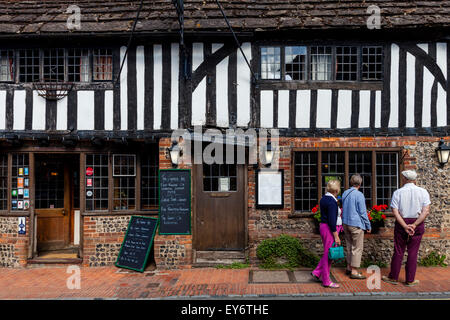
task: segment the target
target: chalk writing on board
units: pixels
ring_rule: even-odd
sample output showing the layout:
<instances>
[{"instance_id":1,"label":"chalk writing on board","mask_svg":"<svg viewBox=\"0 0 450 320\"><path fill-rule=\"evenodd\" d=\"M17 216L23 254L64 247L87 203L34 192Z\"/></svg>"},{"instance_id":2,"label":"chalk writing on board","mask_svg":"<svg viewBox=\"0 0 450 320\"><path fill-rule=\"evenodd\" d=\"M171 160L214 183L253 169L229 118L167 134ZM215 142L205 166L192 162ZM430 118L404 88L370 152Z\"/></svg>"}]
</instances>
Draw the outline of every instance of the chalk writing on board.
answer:
<instances>
[{"instance_id":1,"label":"chalk writing on board","mask_svg":"<svg viewBox=\"0 0 450 320\"><path fill-rule=\"evenodd\" d=\"M144 217L132 216L116 262L116 266L127 268L142 272L144 270L156 230L158 219L149 217Z\"/></svg>"},{"instance_id":2,"label":"chalk writing on board","mask_svg":"<svg viewBox=\"0 0 450 320\"><path fill-rule=\"evenodd\" d=\"M190 187L190 170L160 170L160 234L190 234L190 214L191 212L190 203L191 192Z\"/></svg>"}]
</instances>

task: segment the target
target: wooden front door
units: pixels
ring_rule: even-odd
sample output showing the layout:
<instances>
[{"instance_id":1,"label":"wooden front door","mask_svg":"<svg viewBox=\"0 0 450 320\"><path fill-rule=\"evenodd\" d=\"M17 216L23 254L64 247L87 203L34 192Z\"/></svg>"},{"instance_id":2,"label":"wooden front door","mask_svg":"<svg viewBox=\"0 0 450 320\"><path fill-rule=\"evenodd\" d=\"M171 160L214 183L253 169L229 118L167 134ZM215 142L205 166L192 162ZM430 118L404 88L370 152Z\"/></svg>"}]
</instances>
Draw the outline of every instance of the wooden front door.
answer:
<instances>
[{"instance_id":1,"label":"wooden front door","mask_svg":"<svg viewBox=\"0 0 450 320\"><path fill-rule=\"evenodd\" d=\"M71 210L70 163L62 157L51 157L47 155L43 157L36 157L35 170L35 182L36 180L35 190L36 194L35 199L35 212L37 216L37 248L38 252L42 251L63 249L69 245L70 241L70 216Z\"/></svg>"},{"instance_id":2,"label":"wooden front door","mask_svg":"<svg viewBox=\"0 0 450 320\"><path fill-rule=\"evenodd\" d=\"M195 166L194 174L195 178L195 233L194 242L195 250L200 251L243 250L245 247L245 209L246 205L245 200L245 165L216 164L210 165L203 164Z\"/></svg>"}]
</instances>

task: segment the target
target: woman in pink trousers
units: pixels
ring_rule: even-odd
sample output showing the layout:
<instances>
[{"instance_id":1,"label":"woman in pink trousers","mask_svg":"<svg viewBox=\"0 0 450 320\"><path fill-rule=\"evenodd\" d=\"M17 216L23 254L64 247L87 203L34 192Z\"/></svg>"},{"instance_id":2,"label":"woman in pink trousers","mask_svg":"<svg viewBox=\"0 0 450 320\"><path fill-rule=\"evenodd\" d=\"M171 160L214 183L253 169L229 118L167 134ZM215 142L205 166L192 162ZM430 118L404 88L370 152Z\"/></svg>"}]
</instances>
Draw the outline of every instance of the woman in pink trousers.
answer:
<instances>
[{"instance_id":1,"label":"woman in pink trousers","mask_svg":"<svg viewBox=\"0 0 450 320\"><path fill-rule=\"evenodd\" d=\"M336 180L330 180L327 184L327 192L320 201L320 210L321 216L320 233L324 249L323 255L317 267L311 274L317 281L321 281L324 287L333 288L339 288L339 285L331 281L330 277L331 261L328 257L328 252L334 242L339 246L341 245L339 234L342 230L342 221L340 218L340 209L337 202L337 196L340 191L340 181Z\"/></svg>"}]
</instances>

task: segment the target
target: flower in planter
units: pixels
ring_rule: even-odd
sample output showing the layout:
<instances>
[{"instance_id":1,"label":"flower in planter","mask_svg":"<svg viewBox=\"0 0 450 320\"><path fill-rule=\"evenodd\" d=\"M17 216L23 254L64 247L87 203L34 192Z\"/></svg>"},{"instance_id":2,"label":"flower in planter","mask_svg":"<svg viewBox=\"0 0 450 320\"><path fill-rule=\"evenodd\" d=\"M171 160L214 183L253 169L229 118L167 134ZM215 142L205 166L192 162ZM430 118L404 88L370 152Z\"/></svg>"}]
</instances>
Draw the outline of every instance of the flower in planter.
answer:
<instances>
[{"instance_id":1,"label":"flower in planter","mask_svg":"<svg viewBox=\"0 0 450 320\"><path fill-rule=\"evenodd\" d=\"M385 211L388 207L388 206L384 204L380 205L377 205L373 206L371 210L368 210L368 217L371 223L372 222L384 221L386 219L386 215L382 212Z\"/></svg>"},{"instance_id":2,"label":"flower in planter","mask_svg":"<svg viewBox=\"0 0 450 320\"><path fill-rule=\"evenodd\" d=\"M320 223L321 222L321 218L320 207L318 203L311 211L314 215L313 217Z\"/></svg>"}]
</instances>

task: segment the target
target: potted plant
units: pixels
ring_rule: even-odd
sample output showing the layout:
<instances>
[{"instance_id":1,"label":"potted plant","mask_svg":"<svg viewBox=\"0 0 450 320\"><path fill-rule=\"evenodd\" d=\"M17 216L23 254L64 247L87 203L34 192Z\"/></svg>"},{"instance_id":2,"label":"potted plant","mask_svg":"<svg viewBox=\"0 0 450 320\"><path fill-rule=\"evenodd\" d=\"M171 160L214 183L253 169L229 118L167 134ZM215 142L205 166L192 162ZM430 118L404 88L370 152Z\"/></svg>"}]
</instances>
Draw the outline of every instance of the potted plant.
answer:
<instances>
[{"instance_id":1,"label":"potted plant","mask_svg":"<svg viewBox=\"0 0 450 320\"><path fill-rule=\"evenodd\" d=\"M320 226L321 218L320 207L318 203L311 211L313 214L314 219L315 231L316 234L320 234Z\"/></svg>"},{"instance_id":2,"label":"potted plant","mask_svg":"<svg viewBox=\"0 0 450 320\"><path fill-rule=\"evenodd\" d=\"M375 234L379 232L379 228L384 226L384 222L386 218L386 216L383 212L387 209L388 206L384 204L380 205L377 205L373 206L371 210L368 210L368 217L370 221L371 225L371 233Z\"/></svg>"}]
</instances>

